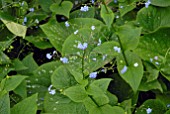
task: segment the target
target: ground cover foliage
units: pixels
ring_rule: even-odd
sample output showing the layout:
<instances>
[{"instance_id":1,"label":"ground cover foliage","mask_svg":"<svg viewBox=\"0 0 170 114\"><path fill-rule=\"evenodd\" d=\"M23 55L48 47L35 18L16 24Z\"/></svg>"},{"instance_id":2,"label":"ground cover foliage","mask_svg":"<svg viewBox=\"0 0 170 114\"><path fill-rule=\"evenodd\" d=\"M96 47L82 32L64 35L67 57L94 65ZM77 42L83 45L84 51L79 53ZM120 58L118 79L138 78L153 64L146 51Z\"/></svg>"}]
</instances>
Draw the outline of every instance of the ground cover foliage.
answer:
<instances>
[{"instance_id":1,"label":"ground cover foliage","mask_svg":"<svg viewBox=\"0 0 170 114\"><path fill-rule=\"evenodd\" d=\"M170 4L169 0L0 0L0 92L0 114L170 114L170 60Z\"/></svg>"}]
</instances>

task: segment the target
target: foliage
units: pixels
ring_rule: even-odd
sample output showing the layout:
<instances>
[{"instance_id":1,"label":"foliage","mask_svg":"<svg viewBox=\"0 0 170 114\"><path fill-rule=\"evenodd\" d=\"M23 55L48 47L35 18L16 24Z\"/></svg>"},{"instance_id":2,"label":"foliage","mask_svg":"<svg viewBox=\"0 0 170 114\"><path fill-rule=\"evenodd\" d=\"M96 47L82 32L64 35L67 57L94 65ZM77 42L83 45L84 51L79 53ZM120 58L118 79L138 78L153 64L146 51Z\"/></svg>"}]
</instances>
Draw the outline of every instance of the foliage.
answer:
<instances>
[{"instance_id":1,"label":"foliage","mask_svg":"<svg viewBox=\"0 0 170 114\"><path fill-rule=\"evenodd\" d=\"M170 82L170 25L169 16L170 4L169 0L77 0L14 0L0 0L0 91L0 114L92 114L165 114L170 112L169 88ZM148 98L141 93L145 93L154 94L154 97Z\"/></svg>"}]
</instances>

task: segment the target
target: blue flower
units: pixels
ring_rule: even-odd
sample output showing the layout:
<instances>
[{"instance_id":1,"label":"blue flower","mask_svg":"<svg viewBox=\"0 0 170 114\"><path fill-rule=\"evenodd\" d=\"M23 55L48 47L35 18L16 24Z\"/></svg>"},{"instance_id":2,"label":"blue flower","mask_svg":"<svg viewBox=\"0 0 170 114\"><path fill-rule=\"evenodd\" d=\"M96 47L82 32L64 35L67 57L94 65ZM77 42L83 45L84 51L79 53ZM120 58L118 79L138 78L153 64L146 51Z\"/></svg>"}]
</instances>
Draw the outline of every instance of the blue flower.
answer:
<instances>
[{"instance_id":1,"label":"blue flower","mask_svg":"<svg viewBox=\"0 0 170 114\"><path fill-rule=\"evenodd\" d=\"M146 110L147 114L149 114L153 111L152 110L151 108L147 108Z\"/></svg>"},{"instance_id":2,"label":"blue flower","mask_svg":"<svg viewBox=\"0 0 170 114\"><path fill-rule=\"evenodd\" d=\"M66 28L67 27L69 27L70 26L67 20L65 23Z\"/></svg>"},{"instance_id":3,"label":"blue flower","mask_svg":"<svg viewBox=\"0 0 170 114\"><path fill-rule=\"evenodd\" d=\"M81 7L80 11L85 12L87 12L89 9L87 5L83 6L85 7Z\"/></svg>"},{"instance_id":4,"label":"blue flower","mask_svg":"<svg viewBox=\"0 0 170 114\"><path fill-rule=\"evenodd\" d=\"M93 72L91 73L90 73L89 77L94 79L95 78L97 77L97 72Z\"/></svg>"},{"instance_id":5,"label":"blue flower","mask_svg":"<svg viewBox=\"0 0 170 114\"><path fill-rule=\"evenodd\" d=\"M59 61L62 61L64 63L68 63L68 58L64 57L59 59L61 60Z\"/></svg>"},{"instance_id":6,"label":"blue flower","mask_svg":"<svg viewBox=\"0 0 170 114\"><path fill-rule=\"evenodd\" d=\"M79 42L77 48L82 49L80 50L85 50L87 48L88 44L87 43L83 43L83 44Z\"/></svg>"},{"instance_id":7,"label":"blue flower","mask_svg":"<svg viewBox=\"0 0 170 114\"><path fill-rule=\"evenodd\" d=\"M34 8L29 8L30 13L31 12L34 12Z\"/></svg>"},{"instance_id":8,"label":"blue flower","mask_svg":"<svg viewBox=\"0 0 170 114\"><path fill-rule=\"evenodd\" d=\"M148 8L148 7L151 3L151 1L149 0L145 3L145 7Z\"/></svg>"}]
</instances>

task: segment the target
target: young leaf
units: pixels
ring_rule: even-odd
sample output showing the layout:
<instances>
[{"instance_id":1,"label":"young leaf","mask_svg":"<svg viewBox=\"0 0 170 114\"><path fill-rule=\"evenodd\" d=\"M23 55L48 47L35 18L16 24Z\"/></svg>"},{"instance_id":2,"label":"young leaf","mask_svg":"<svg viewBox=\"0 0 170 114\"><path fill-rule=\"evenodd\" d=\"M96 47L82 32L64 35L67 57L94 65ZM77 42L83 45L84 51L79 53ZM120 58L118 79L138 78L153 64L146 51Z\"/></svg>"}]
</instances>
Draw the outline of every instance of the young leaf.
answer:
<instances>
[{"instance_id":1,"label":"young leaf","mask_svg":"<svg viewBox=\"0 0 170 114\"><path fill-rule=\"evenodd\" d=\"M27 27L14 22L1 19L1 21L5 24L9 31L16 35L17 36L23 37L24 38L26 34Z\"/></svg>"},{"instance_id":2,"label":"young leaf","mask_svg":"<svg viewBox=\"0 0 170 114\"><path fill-rule=\"evenodd\" d=\"M2 90L4 91L0 91L0 114L10 114L10 102L9 95L6 90Z\"/></svg>"},{"instance_id":3,"label":"young leaf","mask_svg":"<svg viewBox=\"0 0 170 114\"><path fill-rule=\"evenodd\" d=\"M56 69L52 75L51 79L52 83L52 86L53 84L55 88L60 89L68 88L69 87L76 84L76 82L72 75L70 74L66 67L62 65L63 66L61 66Z\"/></svg>"},{"instance_id":4,"label":"young leaf","mask_svg":"<svg viewBox=\"0 0 170 114\"><path fill-rule=\"evenodd\" d=\"M10 77L8 76L7 78L3 79L1 83L3 82L4 86L3 84L4 88L2 88L8 91L11 91L15 89L26 77L27 79L27 76L17 75L15 75Z\"/></svg>"},{"instance_id":5,"label":"young leaf","mask_svg":"<svg viewBox=\"0 0 170 114\"><path fill-rule=\"evenodd\" d=\"M37 95L39 94L35 94L23 100L15 105L14 106L11 110L11 114L36 114L37 108L36 99L37 101Z\"/></svg>"},{"instance_id":6,"label":"young leaf","mask_svg":"<svg viewBox=\"0 0 170 114\"><path fill-rule=\"evenodd\" d=\"M60 4L56 3L54 3L50 6L50 10L56 14L63 15L67 17L68 18L69 18L69 14L73 6L72 2L68 1L64 1Z\"/></svg>"},{"instance_id":7,"label":"young leaf","mask_svg":"<svg viewBox=\"0 0 170 114\"><path fill-rule=\"evenodd\" d=\"M131 52L127 51L125 53L125 57L127 58L124 58L124 56L122 54L117 57L117 61L118 69L120 76L130 85L134 92L137 92L137 90L141 81L141 80L143 76L143 66L141 61L139 57L135 54Z\"/></svg>"},{"instance_id":8,"label":"young leaf","mask_svg":"<svg viewBox=\"0 0 170 114\"><path fill-rule=\"evenodd\" d=\"M88 96L86 92L84 87L80 85L76 85L78 86L72 86L64 90L64 95L68 96L72 101L77 102L83 102Z\"/></svg>"},{"instance_id":9,"label":"young leaf","mask_svg":"<svg viewBox=\"0 0 170 114\"><path fill-rule=\"evenodd\" d=\"M101 13L100 14L104 21L107 26L108 24L109 29L110 28L112 23L113 23L114 18L114 14L110 8L104 5L101 5Z\"/></svg>"}]
</instances>

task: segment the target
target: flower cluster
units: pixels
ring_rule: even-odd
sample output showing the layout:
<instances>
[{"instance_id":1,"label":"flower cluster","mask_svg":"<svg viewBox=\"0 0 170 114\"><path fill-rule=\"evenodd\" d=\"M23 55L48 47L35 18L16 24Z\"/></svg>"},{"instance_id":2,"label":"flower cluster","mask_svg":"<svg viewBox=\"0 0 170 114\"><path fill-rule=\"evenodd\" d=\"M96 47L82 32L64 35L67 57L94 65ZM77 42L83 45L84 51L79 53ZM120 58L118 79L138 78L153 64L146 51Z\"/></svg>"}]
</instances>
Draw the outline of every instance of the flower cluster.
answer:
<instances>
[{"instance_id":1,"label":"flower cluster","mask_svg":"<svg viewBox=\"0 0 170 114\"><path fill-rule=\"evenodd\" d=\"M78 48L82 50L85 50L87 48L88 44L87 43L83 43L82 45L82 43L78 43L77 49Z\"/></svg>"},{"instance_id":2,"label":"flower cluster","mask_svg":"<svg viewBox=\"0 0 170 114\"><path fill-rule=\"evenodd\" d=\"M85 5L84 7L81 7L80 11L85 12L87 12L89 9L89 7Z\"/></svg>"}]
</instances>

